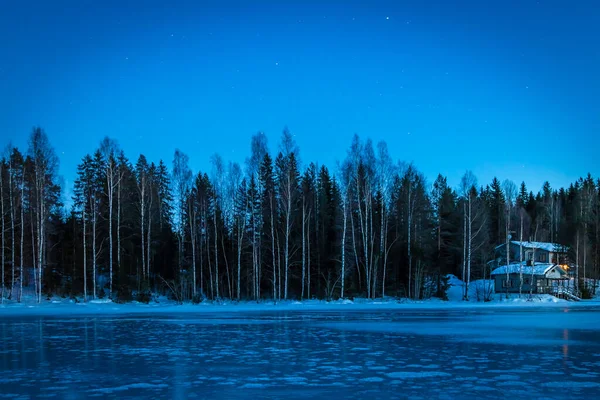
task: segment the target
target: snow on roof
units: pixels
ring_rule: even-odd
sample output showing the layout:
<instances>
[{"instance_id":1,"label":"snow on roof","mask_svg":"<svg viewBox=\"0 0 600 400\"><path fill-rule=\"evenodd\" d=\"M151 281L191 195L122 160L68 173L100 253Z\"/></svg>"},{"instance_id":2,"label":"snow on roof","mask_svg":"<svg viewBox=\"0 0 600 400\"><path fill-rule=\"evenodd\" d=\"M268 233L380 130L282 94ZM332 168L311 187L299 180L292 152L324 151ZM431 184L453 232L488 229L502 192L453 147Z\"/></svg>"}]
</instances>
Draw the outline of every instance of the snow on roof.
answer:
<instances>
[{"instance_id":1,"label":"snow on roof","mask_svg":"<svg viewBox=\"0 0 600 400\"><path fill-rule=\"evenodd\" d=\"M525 275L531 275L533 269L533 275L544 275L555 267L557 267L564 273L561 267L555 264L543 263L537 264L534 266L528 266L524 261L522 268L522 273ZM491 273L491 275L496 275L507 274L507 268L509 274L516 273L521 273L521 263L513 263L513 264L501 266L495 269Z\"/></svg>"},{"instance_id":2,"label":"snow on roof","mask_svg":"<svg viewBox=\"0 0 600 400\"><path fill-rule=\"evenodd\" d=\"M561 245L556 243L543 242L517 241L511 241L511 243L524 248L531 249L536 249L543 250L551 252L563 252L566 250L566 246ZM505 245L504 243L495 248L499 248Z\"/></svg>"}]
</instances>

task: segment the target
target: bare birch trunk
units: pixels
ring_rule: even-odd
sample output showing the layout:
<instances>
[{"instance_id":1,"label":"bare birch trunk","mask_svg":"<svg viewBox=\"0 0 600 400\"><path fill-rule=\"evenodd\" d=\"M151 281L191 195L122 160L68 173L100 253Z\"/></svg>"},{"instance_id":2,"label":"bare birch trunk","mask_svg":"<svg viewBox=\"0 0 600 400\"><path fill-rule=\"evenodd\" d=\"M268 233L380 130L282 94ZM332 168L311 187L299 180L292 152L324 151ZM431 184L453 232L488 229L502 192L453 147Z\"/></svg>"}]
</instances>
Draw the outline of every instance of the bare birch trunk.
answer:
<instances>
[{"instance_id":1,"label":"bare birch trunk","mask_svg":"<svg viewBox=\"0 0 600 400\"><path fill-rule=\"evenodd\" d=\"M272 193L269 194L270 208L270 213L271 235L271 243L273 276L273 296L274 300L278 299L276 288L277 288L277 263L275 251L275 236L274 221L273 198Z\"/></svg>"},{"instance_id":2,"label":"bare birch trunk","mask_svg":"<svg viewBox=\"0 0 600 400\"><path fill-rule=\"evenodd\" d=\"M87 219L85 210L85 206L84 204L82 213L83 231L83 270L84 292L84 302L87 302L87 244L86 237L87 233L86 220Z\"/></svg>"},{"instance_id":3,"label":"bare birch trunk","mask_svg":"<svg viewBox=\"0 0 600 400\"><path fill-rule=\"evenodd\" d=\"M578 293L579 289L579 267L580 263L579 250L579 243L580 239L579 238L580 234L579 232L579 228L577 229L576 240L576 278L575 287Z\"/></svg>"},{"instance_id":4,"label":"bare birch trunk","mask_svg":"<svg viewBox=\"0 0 600 400\"><path fill-rule=\"evenodd\" d=\"M469 301L469 291L471 271L472 251L472 246L473 248L472 242L473 238L472 231L473 218L472 217L472 198L469 192L468 205L468 237L469 239L468 243L467 266L467 270L466 293L466 300Z\"/></svg>"},{"instance_id":5,"label":"bare birch trunk","mask_svg":"<svg viewBox=\"0 0 600 400\"><path fill-rule=\"evenodd\" d=\"M305 199L303 195L302 204L302 260L302 266L301 289L301 300L304 298L305 282L306 255L305 225L306 221L306 216Z\"/></svg>"},{"instance_id":6,"label":"bare birch trunk","mask_svg":"<svg viewBox=\"0 0 600 400\"><path fill-rule=\"evenodd\" d=\"M217 216L216 205L213 217L215 237L214 239L215 259L215 289L216 297L218 300L219 296L219 280L218 257L218 239L217 220Z\"/></svg>"},{"instance_id":7,"label":"bare birch trunk","mask_svg":"<svg viewBox=\"0 0 600 400\"><path fill-rule=\"evenodd\" d=\"M0 303L4 303L5 279L5 249L4 245L5 239L5 221L4 198L4 190L2 169L0 169L0 202L1 206L0 208L1 228L0 250L1 254L1 264L2 262L1 271L2 274L1 283L2 286L0 296Z\"/></svg>"},{"instance_id":8,"label":"bare birch trunk","mask_svg":"<svg viewBox=\"0 0 600 400\"><path fill-rule=\"evenodd\" d=\"M151 252L151 230L152 216L151 212L153 196L150 192L150 196L148 210L148 227L147 231L146 250L147 253L146 258L146 272L149 286L150 284L150 274L151 256L150 258Z\"/></svg>"},{"instance_id":9,"label":"bare birch trunk","mask_svg":"<svg viewBox=\"0 0 600 400\"><path fill-rule=\"evenodd\" d=\"M531 266L530 287L530 299L533 295L533 289L535 262L536 251L536 247L534 245L533 250L533 252ZM536 221L536 227L534 233L534 238L533 242L535 243L537 239L537 235L538 231L539 223L540 222Z\"/></svg>"},{"instance_id":10,"label":"bare birch trunk","mask_svg":"<svg viewBox=\"0 0 600 400\"><path fill-rule=\"evenodd\" d=\"M520 235L519 252L520 274L520 283L519 292L519 296L520 298L522 294L523 280L523 253L522 249L523 235L523 225L524 221L523 210L521 210L520 213Z\"/></svg>"},{"instance_id":11,"label":"bare birch trunk","mask_svg":"<svg viewBox=\"0 0 600 400\"><path fill-rule=\"evenodd\" d=\"M463 202L463 257L462 270L463 292L463 300L466 300L467 296L467 292L466 283L466 275L467 253L467 244L468 240L467 235L467 216L466 203Z\"/></svg>"},{"instance_id":12,"label":"bare birch trunk","mask_svg":"<svg viewBox=\"0 0 600 400\"><path fill-rule=\"evenodd\" d=\"M20 285L19 289L18 302L20 303L22 298L23 286L23 281L24 259L23 261L24 253L24 231L25 227L24 220L24 193L25 181L24 183L25 175L25 168L23 165L23 177L21 183L21 202L20 217L21 229L20 252L20 262L19 285Z\"/></svg>"},{"instance_id":13,"label":"bare birch trunk","mask_svg":"<svg viewBox=\"0 0 600 400\"><path fill-rule=\"evenodd\" d=\"M36 215L34 219L33 206L31 206L30 209L31 233L31 237L32 251L31 251L33 271L34 285L36 300L37 302L38 290L37 267L37 252L36 248L37 244L35 234L37 230L37 226L39 222ZM37 208L37 204L35 207Z\"/></svg>"},{"instance_id":14,"label":"bare birch trunk","mask_svg":"<svg viewBox=\"0 0 600 400\"><path fill-rule=\"evenodd\" d=\"M242 222L242 226L238 226L237 255L238 255L237 260L237 301L241 300L241 282L240 284L241 278L241 259L243 244L243 240L245 231L246 221L246 216L244 215L241 217ZM245 215L247 208L247 203L244 208L244 213Z\"/></svg>"},{"instance_id":15,"label":"bare birch trunk","mask_svg":"<svg viewBox=\"0 0 600 400\"><path fill-rule=\"evenodd\" d=\"M347 221L347 194L345 191L343 202L343 229L342 233L341 254L341 298L344 299L345 281L345 245L346 241ZM385 291L385 268L384 270L383 287L383 291Z\"/></svg>"},{"instance_id":16,"label":"bare birch trunk","mask_svg":"<svg viewBox=\"0 0 600 400\"><path fill-rule=\"evenodd\" d=\"M386 267L385 262L385 258L384 253L385 255L386 246L384 242L384 234L385 226L384 222L386 217L386 213L385 200L382 195L381 223L380 221L380 243L379 256L382 263L383 263L382 268L382 299L385 295L385 273ZM383 194L383 189L382 192Z\"/></svg>"},{"instance_id":17,"label":"bare birch trunk","mask_svg":"<svg viewBox=\"0 0 600 400\"><path fill-rule=\"evenodd\" d=\"M408 297L412 299L412 252L411 239L412 217L412 188L413 187L409 186L408 198L408 214L407 218L408 226L408 236L407 245L409 266L408 287ZM409 182L409 185L413 184Z\"/></svg>"},{"instance_id":18,"label":"bare birch trunk","mask_svg":"<svg viewBox=\"0 0 600 400\"><path fill-rule=\"evenodd\" d=\"M112 166L110 166L107 180L108 190L109 224L109 298L113 299L112 298L113 288L113 193L114 189L113 174Z\"/></svg>"},{"instance_id":19,"label":"bare birch trunk","mask_svg":"<svg viewBox=\"0 0 600 400\"><path fill-rule=\"evenodd\" d=\"M290 225L291 201L291 182L289 182L290 178L289 176L290 172L288 170L288 189L286 217L285 243L284 254L285 279L284 286L284 299L288 299L288 285L289 263L289 247Z\"/></svg>"},{"instance_id":20,"label":"bare birch trunk","mask_svg":"<svg viewBox=\"0 0 600 400\"><path fill-rule=\"evenodd\" d=\"M225 268L227 280L227 287L229 296L229 300L233 298L232 293L232 289L231 274L229 269L229 265L225 248L224 243L224 235L222 235L221 238L221 247L223 252L224 258Z\"/></svg>"},{"instance_id":21,"label":"bare birch trunk","mask_svg":"<svg viewBox=\"0 0 600 400\"><path fill-rule=\"evenodd\" d=\"M146 210L145 201L145 195L146 185L144 176L140 176L140 207L141 211L140 216L141 219L140 224L141 233L142 263L142 277L144 281L146 280L145 269L146 262L145 257L145 208ZM142 175L146 172L141 172Z\"/></svg>"},{"instance_id":22,"label":"bare birch trunk","mask_svg":"<svg viewBox=\"0 0 600 400\"><path fill-rule=\"evenodd\" d=\"M96 275L97 261L96 238L97 214L97 208L95 194L92 199L93 200L92 217L92 252L93 260L92 258L93 268L93 298L96 299ZM142 251L143 253L143 246Z\"/></svg>"},{"instance_id":23,"label":"bare birch trunk","mask_svg":"<svg viewBox=\"0 0 600 400\"><path fill-rule=\"evenodd\" d=\"M309 210L309 215L307 221L307 232L308 230L307 237L308 237L307 244L307 298L310 299L310 281L311 277L310 272L311 262L310 241L310 226L311 214L312 210Z\"/></svg>"},{"instance_id":24,"label":"bare birch trunk","mask_svg":"<svg viewBox=\"0 0 600 400\"><path fill-rule=\"evenodd\" d=\"M509 296L509 289L510 277L509 273L510 267L510 206L507 206L506 235L506 256L507 260L506 277L506 297L508 300Z\"/></svg>"},{"instance_id":25,"label":"bare birch trunk","mask_svg":"<svg viewBox=\"0 0 600 400\"><path fill-rule=\"evenodd\" d=\"M210 252L210 244L209 240L210 240L209 236L208 221L206 221L206 241L207 257L209 273L209 281L210 285L211 299L215 299L215 292L214 288L213 275L211 259Z\"/></svg>"},{"instance_id":26,"label":"bare birch trunk","mask_svg":"<svg viewBox=\"0 0 600 400\"><path fill-rule=\"evenodd\" d=\"M117 271L121 270L121 227L120 223L121 215L121 185L122 175L120 175L117 191Z\"/></svg>"},{"instance_id":27,"label":"bare birch trunk","mask_svg":"<svg viewBox=\"0 0 600 400\"><path fill-rule=\"evenodd\" d=\"M12 162L12 157L9 156L9 187L10 205L11 213L10 211L11 225L11 289L9 298L13 299L12 298L14 293L15 279L15 219L14 202L13 179L13 172L14 170Z\"/></svg>"},{"instance_id":28,"label":"bare birch trunk","mask_svg":"<svg viewBox=\"0 0 600 400\"><path fill-rule=\"evenodd\" d=\"M190 216L189 221L190 235L192 250L192 265L193 281L192 294L195 298L197 290L196 271L196 227L195 229L196 216L194 206L191 198L190 200L190 210L189 214Z\"/></svg>"}]
</instances>

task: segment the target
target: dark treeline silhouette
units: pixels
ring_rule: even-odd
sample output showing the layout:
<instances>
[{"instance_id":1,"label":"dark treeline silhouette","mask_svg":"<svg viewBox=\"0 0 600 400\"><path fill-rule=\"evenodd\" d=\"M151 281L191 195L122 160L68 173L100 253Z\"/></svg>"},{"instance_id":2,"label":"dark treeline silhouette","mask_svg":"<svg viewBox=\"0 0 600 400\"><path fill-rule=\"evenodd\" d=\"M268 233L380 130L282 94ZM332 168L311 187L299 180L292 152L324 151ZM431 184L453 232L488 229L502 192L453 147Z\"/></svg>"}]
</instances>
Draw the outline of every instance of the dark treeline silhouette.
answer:
<instances>
[{"instance_id":1,"label":"dark treeline silhouette","mask_svg":"<svg viewBox=\"0 0 600 400\"><path fill-rule=\"evenodd\" d=\"M152 292L164 293L181 302L223 298L251 300L401 296L416 299L444 295L445 275L452 273L466 281L489 277L495 247L505 241L508 233L516 239L555 242L568 246L570 259L576 264L576 280L580 286L598 277L600 260L600 183L588 175L567 188L553 189L548 182L537 195L521 185L495 179L489 184L480 186L473 174L468 171L455 191L440 174L431 185L413 165L393 162L384 141L376 145L355 135L343 161L332 170L314 163L300 162L299 151L289 130L284 129L278 151L269 153L266 136L260 132L251 138L250 155L243 166L212 156L210 171L192 173L186 154L176 150L171 169L162 161L155 163L142 156L130 161L113 140L105 138L96 150L81 158L69 210L61 202L57 158L42 128L33 128L26 153L9 146L0 163L2 299L21 301L24 288L41 300L50 294L88 298L109 297L116 301L147 300Z\"/></svg>"}]
</instances>

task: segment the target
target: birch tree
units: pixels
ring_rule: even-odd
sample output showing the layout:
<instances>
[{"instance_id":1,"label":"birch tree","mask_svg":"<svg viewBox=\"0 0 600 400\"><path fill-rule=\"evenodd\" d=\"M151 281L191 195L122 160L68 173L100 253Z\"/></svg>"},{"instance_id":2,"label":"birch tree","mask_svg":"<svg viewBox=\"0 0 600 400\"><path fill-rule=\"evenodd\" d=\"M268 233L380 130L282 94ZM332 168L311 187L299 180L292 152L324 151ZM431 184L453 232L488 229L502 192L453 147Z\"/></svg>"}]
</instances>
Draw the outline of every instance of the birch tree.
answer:
<instances>
[{"instance_id":1,"label":"birch tree","mask_svg":"<svg viewBox=\"0 0 600 400\"><path fill-rule=\"evenodd\" d=\"M88 258L87 253L87 229L88 211L88 207L92 207L92 183L93 179L92 174L92 159L90 155L86 155L82 160L78 167L77 174L77 178L74 184L74 194L73 198L74 206L74 214L81 214L82 232L83 271L83 295L84 301L87 301L87 262Z\"/></svg>"},{"instance_id":2,"label":"birch tree","mask_svg":"<svg viewBox=\"0 0 600 400\"><path fill-rule=\"evenodd\" d=\"M519 219L519 267L519 274L520 278L519 291L519 298L522 294L523 280L523 269L524 265L523 254L523 243L524 237L528 236L525 230L526 230L529 217L526 210L527 196L527 192L525 182L522 182L519 195L517 199L517 207Z\"/></svg>"},{"instance_id":3,"label":"birch tree","mask_svg":"<svg viewBox=\"0 0 600 400\"><path fill-rule=\"evenodd\" d=\"M510 279L509 271L510 269L510 252L511 230L511 223L513 206L516 199L517 191L516 185L510 180L505 180L502 185L503 190L506 202L505 203L505 209L506 215L505 219L506 229L505 227L506 235L506 261L507 265L506 272L506 279L507 285L506 296L508 299L508 286Z\"/></svg>"},{"instance_id":4,"label":"birch tree","mask_svg":"<svg viewBox=\"0 0 600 400\"><path fill-rule=\"evenodd\" d=\"M299 195L298 184L298 180L297 146L290 132L286 127L283 132L282 136L280 157L278 157L279 181L280 198L284 221L283 226L284 254L284 299L288 299L290 257L290 241L292 233L293 220L292 216L295 211L296 203Z\"/></svg>"},{"instance_id":5,"label":"birch tree","mask_svg":"<svg viewBox=\"0 0 600 400\"><path fill-rule=\"evenodd\" d=\"M22 189L24 181L24 163L23 156L16 147L9 145L7 149L8 185L8 189L10 213L11 257L11 288L9 298L12 299L15 291L17 262L16 264L16 233L18 208L22 208ZM22 281L21 275L19 275L19 280Z\"/></svg>"},{"instance_id":6,"label":"birch tree","mask_svg":"<svg viewBox=\"0 0 600 400\"><path fill-rule=\"evenodd\" d=\"M0 215L1 223L0 230L1 228L0 237L0 253L1 251L0 261L2 265L1 270L2 275L1 282L0 303L4 304L5 278L5 206L4 183L5 179L4 176L7 169L5 161L3 157L0 161Z\"/></svg>"},{"instance_id":7,"label":"birch tree","mask_svg":"<svg viewBox=\"0 0 600 400\"><path fill-rule=\"evenodd\" d=\"M237 253L237 268L236 291L236 297L238 301L241 300L241 282L242 260L242 252L244 248L244 240L246 231L247 219L248 221L247 215L249 208L249 200L246 180L243 178L237 190L234 216L235 220L236 245ZM275 293L273 297L275 300Z\"/></svg>"},{"instance_id":8,"label":"birch tree","mask_svg":"<svg viewBox=\"0 0 600 400\"><path fill-rule=\"evenodd\" d=\"M173 177L172 182L174 186L175 216L175 228L177 233L178 247L178 270L182 272L183 264L184 245L185 237L185 224L184 219L186 207L186 199L190 189L192 173L189 167L189 157L178 149L176 149L174 154L173 165ZM196 278L195 261L193 261L192 272L193 281L192 288L193 296L196 296Z\"/></svg>"},{"instance_id":9,"label":"birch tree","mask_svg":"<svg viewBox=\"0 0 600 400\"><path fill-rule=\"evenodd\" d=\"M213 213L214 241L215 271L215 285L216 297L219 298L219 260L218 253L219 255L218 246L218 228L217 224L218 220L218 213L222 211L223 197L223 191L225 175L225 167L222 159L218 154L214 154L211 158L212 169L213 187L212 195Z\"/></svg>"},{"instance_id":10,"label":"birch tree","mask_svg":"<svg viewBox=\"0 0 600 400\"><path fill-rule=\"evenodd\" d=\"M250 222L251 236L252 256L253 298L258 299L260 295L260 282L262 261L261 252L261 235L263 228L264 217L263 208L265 204L263 201L264 194L263 181L260 176L261 166L268 152L268 143L266 135L261 131L251 137L251 152L250 156L246 161L247 175L249 178L249 186ZM275 240L274 235L271 235L271 241ZM276 245L272 243L273 248Z\"/></svg>"},{"instance_id":11,"label":"birch tree","mask_svg":"<svg viewBox=\"0 0 600 400\"><path fill-rule=\"evenodd\" d=\"M100 148L104 163L103 168L106 181L106 193L108 201L108 215L109 229L108 233L109 247L109 255L108 259L109 267L109 297L112 298L113 290L113 242L113 207L115 190L118 187L120 178L116 160L116 154L118 150L118 144L113 140L105 137L101 143Z\"/></svg>"},{"instance_id":12,"label":"birch tree","mask_svg":"<svg viewBox=\"0 0 600 400\"><path fill-rule=\"evenodd\" d=\"M34 206L34 232L35 248L37 252L36 263L37 261L37 302L41 303L42 291L43 271L45 263L46 245L46 237L49 212L56 201L56 197L57 186L55 180L58 167L58 160L45 132L41 128L35 127L29 139L29 157L31 158L33 166L33 192L35 201Z\"/></svg>"},{"instance_id":13,"label":"birch tree","mask_svg":"<svg viewBox=\"0 0 600 400\"><path fill-rule=\"evenodd\" d=\"M98 246L98 220L100 216L100 198L102 190L101 182L102 176L102 156L100 152L96 151L92 159L90 169L91 178L89 192L90 209L92 230L92 274L93 298L97 299L97 283L98 261L102 245Z\"/></svg>"},{"instance_id":14,"label":"birch tree","mask_svg":"<svg viewBox=\"0 0 600 400\"><path fill-rule=\"evenodd\" d=\"M341 259L341 283L340 298L344 298L346 275L346 242L349 207L349 197L351 181L352 167L348 161L345 161L339 168L339 178L341 195L342 215L342 219L343 223L342 230L341 249L340 253ZM385 296L385 263L384 268L382 282L382 296Z\"/></svg>"},{"instance_id":15,"label":"birch tree","mask_svg":"<svg viewBox=\"0 0 600 400\"><path fill-rule=\"evenodd\" d=\"M465 282L464 295L464 300L468 302L469 298L468 290L470 283L472 255L473 250L472 246L473 232L473 203L476 192L474 194L474 188L476 191L477 181L474 175L471 171L467 171L461 179L461 191L464 201L463 209L464 215L464 221L465 225L464 230L464 256L466 259L463 263L463 282Z\"/></svg>"},{"instance_id":16,"label":"birch tree","mask_svg":"<svg viewBox=\"0 0 600 400\"><path fill-rule=\"evenodd\" d=\"M14 292L16 274L15 273L15 266L16 262L15 257L15 227L16 211L15 213L16 196L18 192L15 188L18 181L18 161L15 156L16 149L10 144L7 149L8 171L8 184L10 215L11 248L11 288L9 298L12 299Z\"/></svg>"}]
</instances>

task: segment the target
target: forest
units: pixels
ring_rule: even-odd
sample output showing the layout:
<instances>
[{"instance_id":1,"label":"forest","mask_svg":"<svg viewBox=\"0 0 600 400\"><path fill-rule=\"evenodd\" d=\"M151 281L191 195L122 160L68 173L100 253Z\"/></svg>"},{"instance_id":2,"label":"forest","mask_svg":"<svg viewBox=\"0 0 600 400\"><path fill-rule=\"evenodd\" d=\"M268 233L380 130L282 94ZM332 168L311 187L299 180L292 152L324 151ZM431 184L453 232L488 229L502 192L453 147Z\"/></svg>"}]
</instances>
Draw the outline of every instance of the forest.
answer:
<instances>
[{"instance_id":1,"label":"forest","mask_svg":"<svg viewBox=\"0 0 600 400\"><path fill-rule=\"evenodd\" d=\"M219 300L378 298L391 296L419 299L443 296L447 273L467 281L489 278L495 248L510 236L514 239L553 242L568 246L570 259L576 266L576 281L583 286L600 276L600 182L588 174L565 188L553 188L547 181L537 194L522 183L496 179L481 185L470 171L465 172L458 188L451 188L442 174L430 183L414 164L393 161L385 142L374 143L354 135L343 161L329 167L304 160L291 132L285 127L276 151L269 151L266 134L258 133L250 138L250 154L243 165L225 160L217 154L211 157L209 171L191 171L188 154L176 149L170 167L164 160L128 159L115 140L106 138L80 160L71 198L66 199L58 172L59 160L44 130L36 126L30 134L27 150L8 145L0 160L2 300L22 301L23 293L34 293L38 303L53 295L86 300L109 297L114 301L147 301L157 292L179 302Z\"/></svg>"}]
</instances>

